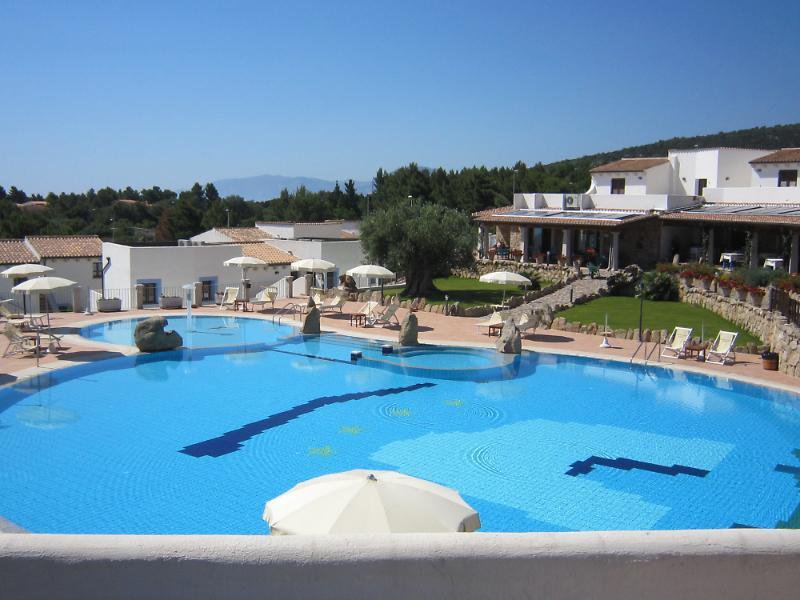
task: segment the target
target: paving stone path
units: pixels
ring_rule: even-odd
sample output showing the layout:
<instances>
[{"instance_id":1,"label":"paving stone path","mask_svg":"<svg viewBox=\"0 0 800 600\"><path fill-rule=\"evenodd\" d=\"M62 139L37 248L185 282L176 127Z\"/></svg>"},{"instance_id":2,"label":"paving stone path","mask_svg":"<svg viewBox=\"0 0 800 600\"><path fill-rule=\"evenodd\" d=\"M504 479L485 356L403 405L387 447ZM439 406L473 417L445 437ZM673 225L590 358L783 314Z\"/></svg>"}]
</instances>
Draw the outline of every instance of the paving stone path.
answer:
<instances>
[{"instance_id":1,"label":"paving stone path","mask_svg":"<svg viewBox=\"0 0 800 600\"><path fill-rule=\"evenodd\" d=\"M608 283L607 279L595 278L597 279L583 278L575 281L551 294L542 297L528 304L529 307L540 307L544 305L548 305L555 311L572 306L575 303L586 297L601 294L608 290Z\"/></svg>"}]
</instances>

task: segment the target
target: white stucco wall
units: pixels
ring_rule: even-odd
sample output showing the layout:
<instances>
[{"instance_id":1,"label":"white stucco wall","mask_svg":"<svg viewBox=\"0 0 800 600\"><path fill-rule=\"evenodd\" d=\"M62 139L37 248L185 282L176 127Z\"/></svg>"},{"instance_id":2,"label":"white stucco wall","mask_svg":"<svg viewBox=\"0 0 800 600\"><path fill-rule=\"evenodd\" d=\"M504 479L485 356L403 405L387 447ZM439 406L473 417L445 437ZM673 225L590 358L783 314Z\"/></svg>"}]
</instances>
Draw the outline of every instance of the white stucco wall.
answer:
<instances>
[{"instance_id":1,"label":"white stucco wall","mask_svg":"<svg viewBox=\"0 0 800 600\"><path fill-rule=\"evenodd\" d=\"M13 534L0 534L0 593L3 598L121 599L168 598L179 600L259 598L378 598L385 600L417 598L468 599L505 598L624 600L742 600L746 599L795 600L800 588L800 531L735 529L708 531L599 532L507 534L419 534L340 536L88 536Z\"/></svg>"},{"instance_id":2,"label":"white stucco wall","mask_svg":"<svg viewBox=\"0 0 800 600\"><path fill-rule=\"evenodd\" d=\"M611 185L612 179L625 178L625 195L643 195L648 193L646 172L629 172L607 173L603 172L592 174L592 186L596 189L596 193L603 195L611 195Z\"/></svg>"},{"instance_id":3,"label":"white stucco wall","mask_svg":"<svg viewBox=\"0 0 800 600\"><path fill-rule=\"evenodd\" d=\"M271 245L291 253L298 258L319 258L335 263L340 275L347 270L364 263L364 257L360 240L329 241L309 240L282 240L274 239L269 241Z\"/></svg>"},{"instance_id":4,"label":"white stucco wall","mask_svg":"<svg viewBox=\"0 0 800 600\"><path fill-rule=\"evenodd\" d=\"M161 291L173 291L185 284L207 278L215 278L220 289L225 285L238 285L241 279L241 269L223 266L224 261L241 255L241 248L235 245L131 247L110 243L103 243L104 259L109 256L112 261L106 276L106 289L126 289L134 287L140 280L159 280ZM268 265L264 267L248 269L247 274L252 283L254 289L272 284L290 273L289 265Z\"/></svg>"},{"instance_id":5,"label":"white stucco wall","mask_svg":"<svg viewBox=\"0 0 800 600\"><path fill-rule=\"evenodd\" d=\"M780 170L800 170L800 163L795 162L793 163L772 163L752 165L751 174L752 172L751 180L754 187L778 187L778 174Z\"/></svg>"},{"instance_id":6,"label":"white stucco wall","mask_svg":"<svg viewBox=\"0 0 800 600\"><path fill-rule=\"evenodd\" d=\"M294 239L294 225L290 223L279 223L257 222L256 221L255 226L272 236L277 238L288 239Z\"/></svg>"}]
</instances>

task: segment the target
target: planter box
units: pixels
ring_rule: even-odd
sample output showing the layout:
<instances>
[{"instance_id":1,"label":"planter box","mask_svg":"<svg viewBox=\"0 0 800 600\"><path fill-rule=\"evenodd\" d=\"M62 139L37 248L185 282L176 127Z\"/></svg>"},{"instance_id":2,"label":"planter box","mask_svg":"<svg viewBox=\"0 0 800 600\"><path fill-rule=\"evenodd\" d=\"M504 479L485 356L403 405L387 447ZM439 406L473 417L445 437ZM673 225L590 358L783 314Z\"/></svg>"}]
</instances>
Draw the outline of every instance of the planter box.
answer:
<instances>
[{"instance_id":1,"label":"planter box","mask_svg":"<svg viewBox=\"0 0 800 600\"><path fill-rule=\"evenodd\" d=\"M732 289L730 296L735 300L741 301L745 301L747 297L747 291L740 289Z\"/></svg>"},{"instance_id":2,"label":"planter box","mask_svg":"<svg viewBox=\"0 0 800 600\"><path fill-rule=\"evenodd\" d=\"M111 298L107 299L97 299L97 312L117 312L121 311L121 299L117 298Z\"/></svg>"},{"instance_id":3,"label":"planter box","mask_svg":"<svg viewBox=\"0 0 800 600\"><path fill-rule=\"evenodd\" d=\"M757 307L761 307L764 296L764 294L760 293L748 293L747 299L749 303Z\"/></svg>"},{"instance_id":4,"label":"planter box","mask_svg":"<svg viewBox=\"0 0 800 600\"><path fill-rule=\"evenodd\" d=\"M762 366L764 370L773 371L778 371L778 358L774 359L762 359Z\"/></svg>"},{"instance_id":5,"label":"planter box","mask_svg":"<svg viewBox=\"0 0 800 600\"><path fill-rule=\"evenodd\" d=\"M728 298L731 294L731 288L722 287L718 285L717 287L717 291L719 295L725 298Z\"/></svg>"},{"instance_id":6,"label":"planter box","mask_svg":"<svg viewBox=\"0 0 800 600\"><path fill-rule=\"evenodd\" d=\"M183 299L180 297L160 297L160 307L163 309L178 309L182 308L183 304Z\"/></svg>"},{"instance_id":7,"label":"planter box","mask_svg":"<svg viewBox=\"0 0 800 600\"><path fill-rule=\"evenodd\" d=\"M711 281L707 279L697 279L697 277L694 281L695 286L701 289L705 290L709 290L711 286Z\"/></svg>"}]
</instances>

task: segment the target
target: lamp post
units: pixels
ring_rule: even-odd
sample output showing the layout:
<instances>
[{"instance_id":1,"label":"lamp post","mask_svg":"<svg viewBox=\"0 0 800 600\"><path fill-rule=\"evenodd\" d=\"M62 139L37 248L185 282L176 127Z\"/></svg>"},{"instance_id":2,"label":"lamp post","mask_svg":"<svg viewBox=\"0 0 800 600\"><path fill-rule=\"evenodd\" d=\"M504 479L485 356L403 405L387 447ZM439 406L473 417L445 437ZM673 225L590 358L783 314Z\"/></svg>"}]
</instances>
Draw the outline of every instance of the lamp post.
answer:
<instances>
[{"instance_id":1,"label":"lamp post","mask_svg":"<svg viewBox=\"0 0 800 600\"><path fill-rule=\"evenodd\" d=\"M227 217L227 227L230 228L230 208L225 208L225 210Z\"/></svg>"},{"instance_id":2,"label":"lamp post","mask_svg":"<svg viewBox=\"0 0 800 600\"><path fill-rule=\"evenodd\" d=\"M515 193L516 187L515 183L516 175L518 171L517 169L513 169L512 172L512 202L513 204Z\"/></svg>"},{"instance_id":3,"label":"lamp post","mask_svg":"<svg viewBox=\"0 0 800 600\"><path fill-rule=\"evenodd\" d=\"M408 199L410 200L410 205L413 209L413 199L414 199L412 195L408 195Z\"/></svg>"}]
</instances>

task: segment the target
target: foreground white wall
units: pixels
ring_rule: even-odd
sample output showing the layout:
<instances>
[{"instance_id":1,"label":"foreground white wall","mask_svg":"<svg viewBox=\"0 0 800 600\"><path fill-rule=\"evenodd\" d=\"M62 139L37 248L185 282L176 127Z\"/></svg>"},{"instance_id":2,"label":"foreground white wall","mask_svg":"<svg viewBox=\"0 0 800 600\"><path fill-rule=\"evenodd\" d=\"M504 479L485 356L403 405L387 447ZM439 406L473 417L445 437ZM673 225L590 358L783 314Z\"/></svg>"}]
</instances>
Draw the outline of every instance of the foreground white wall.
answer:
<instances>
[{"instance_id":1,"label":"foreground white wall","mask_svg":"<svg viewBox=\"0 0 800 600\"><path fill-rule=\"evenodd\" d=\"M122 599L167 598L181 599L224 598L378 598L385 600L412 598L494 598L683 600L796 599L800 588L800 530L723 530L670 532L610 532L514 534L411 534L388 536L269 537L265 536L83 536L16 534L0 534L0 596L20 600L30 598Z\"/></svg>"}]
</instances>

